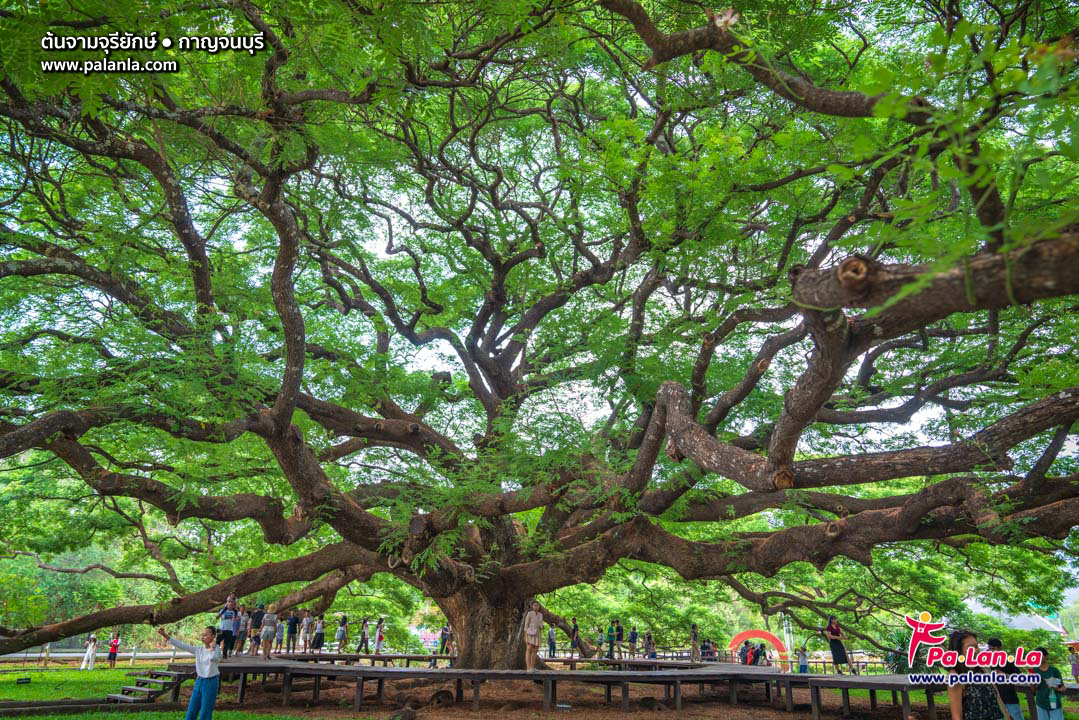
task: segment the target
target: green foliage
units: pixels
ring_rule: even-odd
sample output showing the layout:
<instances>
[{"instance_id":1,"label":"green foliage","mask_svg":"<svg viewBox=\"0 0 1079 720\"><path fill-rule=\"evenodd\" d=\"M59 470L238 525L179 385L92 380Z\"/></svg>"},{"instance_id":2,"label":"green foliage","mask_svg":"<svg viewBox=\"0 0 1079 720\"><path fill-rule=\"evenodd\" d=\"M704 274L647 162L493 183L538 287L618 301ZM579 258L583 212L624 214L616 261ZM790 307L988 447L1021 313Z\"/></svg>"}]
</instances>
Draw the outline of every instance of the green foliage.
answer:
<instances>
[{"instance_id":1,"label":"green foliage","mask_svg":"<svg viewBox=\"0 0 1079 720\"><path fill-rule=\"evenodd\" d=\"M911 2L849 4L764 0L731 27L754 67L875 98L869 118L813 112L781 98L731 57L712 52L679 57L644 72L634 61L650 53L627 25L591 3L554 8L528 0L350 3L280 0L259 8L259 18L287 47L268 91L267 52L136 51L132 58L179 60L178 73L43 73L41 60L96 58L97 51L45 52L44 33L150 32L172 38L254 33L242 6L79 0L73 3L11 2L0 18L5 144L0 150L0 266L73 256L124 287L70 273L0 272L0 428L4 433L47 413L94 410L109 418L76 434L99 470L154 481L161 494L100 491L48 450L53 436L0 463L0 550L32 552L67 569L98 563L142 579L44 572L28 557L0 560L0 625L31 626L121 604L158 603L267 562L302 556L341 538L325 520L344 494L395 486L363 507L388 526L365 549L403 556L412 517L447 514L456 524L391 573L338 591L331 613L388 618L391 647L415 647L407 626L424 612L420 585L450 557L489 581L505 566L558 556L563 538L542 506L495 517L474 507L476 499L520 490L524 499L557 486L556 508L580 523L638 518L642 498L618 484L639 457L627 443L666 380L694 388L699 418L742 381L764 343L798 321L727 324L740 312L790 305L789 271L856 253L942 271L983 248L998 229L980 223L977 195L993 181L1003 202L1002 249L1021 248L1079 222L1079 86L1073 50L1059 40L1079 23L1066 3L1005 29L992 3L973 3L952 23ZM970 436L1023 405L1079 384L1075 301L1065 298L988 313L956 314L919 330L845 379L825 409L850 413L925 399L909 423L810 422L798 447L802 459L937 445ZM820 567L795 562L768 577L742 571L726 576L751 598L798 597L788 617L817 649L822 616L832 609L871 641L890 646L905 611L958 618L972 596L998 611L1059 604L1072 581L1064 554L1076 543L1024 539L1020 522L1000 529L1014 544L993 547L974 537L876 546L869 568L843 555ZM777 620L712 582L685 582L663 568L625 561L595 585L569 585L543 600L584 627L614 618L680 644L694 621L714 639ZM286 339L269 281L282 233L246 192L276 189L303 236L292 283L305 327L304 403L292 423L321 465L329 490L311 494L254 431L226 440L231 424L257 420L280 388ZM704 475L660 517L663 528L693 541L719 543L833 520L792 493L784 506L706 523L686 521L692 505L746 492L730 479ZM758 384L717 423L716 438L766 440L813 347L807 338L776 353ZM209 496L243 504L252 494L277 501L283 516L312 521L311 530L292 545L272 544L253 518L225 522L182 516ZM181 192L205 247L215 307L197 307L190 257L169 201ZM916 493L937 479L910 478L814 489L866 500ZM644 3L666 33L704 23L698 2ZM369 426L403 417L446 440L417 447ZM1016 477L1034 466L1055 428L1009 450ZM104 129L155 152L154 168L100 146ZM661 455L647 490L681 488L685 467ZM864 314L877 317L926 288L930 272ZM69 14L108 21L85 32L55 24ZM1071 444L1052 467L1052 478L1079 471ZM24 100L50 132L33 130L12 110ZM1002 489L1001 471L971 470L989 493ZM270 603L305 584L285 582L252 598ZM964 373L1000 366L979 382L949 384ZM185 325L182 334L161 329L162 317ZM705 367L702 337L718 343ZM493 384L490 368L503 365L507 381Z\"/></svg>"}]
</instances>

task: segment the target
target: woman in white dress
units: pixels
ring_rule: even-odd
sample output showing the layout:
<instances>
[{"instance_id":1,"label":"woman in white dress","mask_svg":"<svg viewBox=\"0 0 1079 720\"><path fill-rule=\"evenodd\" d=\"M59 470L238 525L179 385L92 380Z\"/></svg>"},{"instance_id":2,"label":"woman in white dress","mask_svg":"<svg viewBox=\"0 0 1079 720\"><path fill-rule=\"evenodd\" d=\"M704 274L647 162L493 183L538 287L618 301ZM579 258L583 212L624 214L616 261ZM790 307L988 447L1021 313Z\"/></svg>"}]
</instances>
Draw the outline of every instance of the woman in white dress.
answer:
<instances>
[{"instance_id":1,"label":"woman in white dress","mask_svg":"<svg viewBox=\"0 0 1079 720\"><path fill-rule=\"evenodd\" d=\"M96 656L97 639L95 634L91 634L86 642L86 650L80 669L86 669L93 670Z\"/></svg>"}]
</instances>

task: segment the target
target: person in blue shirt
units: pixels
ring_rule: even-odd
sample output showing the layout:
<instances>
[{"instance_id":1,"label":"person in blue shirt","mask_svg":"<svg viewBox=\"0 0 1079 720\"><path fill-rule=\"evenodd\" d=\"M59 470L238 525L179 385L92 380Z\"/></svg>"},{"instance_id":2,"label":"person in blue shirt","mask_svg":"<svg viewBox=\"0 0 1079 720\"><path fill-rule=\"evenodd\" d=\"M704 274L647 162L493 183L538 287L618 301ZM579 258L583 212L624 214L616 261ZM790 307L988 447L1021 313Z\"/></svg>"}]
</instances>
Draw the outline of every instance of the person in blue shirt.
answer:
<instances>
[{"instance_id":1,"label":"person in blue shirt","mask_svg":"<svg viewBox=\"0 0 1079 720\"><path fill-rule=\"evenodd\" d=\"M232 651L235 638L234 632L238 615L235 600L229 600L224 608L218 612L217 616L219 620L219 630L217 638L217 642L222 645L223 649L222 658L227 658Z\"/></svg>"}]
</instances>

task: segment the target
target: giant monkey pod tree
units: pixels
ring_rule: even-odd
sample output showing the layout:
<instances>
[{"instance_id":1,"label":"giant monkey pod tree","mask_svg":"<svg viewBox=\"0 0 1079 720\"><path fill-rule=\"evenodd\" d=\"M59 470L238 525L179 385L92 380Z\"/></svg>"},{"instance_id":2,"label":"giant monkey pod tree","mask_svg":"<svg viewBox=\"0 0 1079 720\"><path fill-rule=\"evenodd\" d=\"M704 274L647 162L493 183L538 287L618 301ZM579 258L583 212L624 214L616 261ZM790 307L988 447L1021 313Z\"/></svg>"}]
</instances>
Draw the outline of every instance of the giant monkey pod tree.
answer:
<instances>
[{"instance_id":1,"label":"giant monkey pod tree","mask_svg":"<svg viewBox=\"0 0 1079 720\"><path fill-rule=\"evenodd\" d=\"M420 0L8 1L0 11L0 470L0 553L39 553L83 541L126 543L125 566L106 571L159 587L156 603L112 607L44 626L0 628L0 653L120 623L168 623L210 609L234 588L243 596L288 590L280 603L329 602L341 588L386 573L428 595L459 630L462 667L508 667L520 663L519 624L529 598L596 580L621 559L663 565L686 579L715 579L763 608L823 612L850 599L758 589L788 565L821 569L838 560L870 566L882 549L913 546L959 553L998 546L1066 562L1079 509L1074 423L1079 416L1079 314L1079 77L1076 5L1065 0L767 1L726 9L690 1ZM171 49L112 50L109 59L176 60L174 73L42 73L41 61L102 59L102 50L42 50L42 39L125 33L173 39ZM182 49L179 38L261 37L264 49Z\"/></svg>"}]
</instances>

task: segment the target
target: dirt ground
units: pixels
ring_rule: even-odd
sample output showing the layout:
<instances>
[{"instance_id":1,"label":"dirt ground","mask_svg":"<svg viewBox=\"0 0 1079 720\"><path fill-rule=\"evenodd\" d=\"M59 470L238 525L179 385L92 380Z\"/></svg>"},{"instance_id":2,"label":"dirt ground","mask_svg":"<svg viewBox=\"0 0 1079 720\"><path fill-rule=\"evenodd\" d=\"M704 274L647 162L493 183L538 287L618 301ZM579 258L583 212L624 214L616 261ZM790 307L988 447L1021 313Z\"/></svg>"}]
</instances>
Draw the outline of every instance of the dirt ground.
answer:
<instances>
[{"instance_id":1,"label":"dirt ground","mask_svg":"<svg viewBox=\"0 0 1079 720\"><path fill-rule=\"evenodd\" d=\"M619 691L615 688L611 704L607 706L603 687L569 682L560 683L558 689L558 711L543 712L542 689L537 683L522 681L484 683L480 691L480 711L472 711L471 688L466 684L464 702L443 708L425 708L418 711L417 720L529 720L533 718L566 717L575 720L611 720L622 717ZM737 707L729 706L725 684L712 691L707 685L704 697L698 695L698 686L688 684L683 687L683 710L679 713L671 706L667 711L641 708L641 700L651 697L663 704L663 688L634 685L630 687L631 712L645 716L669 714L673 717L718 720L807 720L811 719L808 690L794 690L795 713L787 713L779 706L769 706L762 688L740 687ZM318 718L388 718L410 696L425 702L438 690L454 691L453 683L415 685L414 681L387 682L383 704L375 704L373 684L364 699L363 711L357 715L352 709L354 683L323 683L319 705L311 704L310 682L294 684L287 713L291 716ZM279 689L270 684L264 692L259 683L252 682L243 709L277 714L282 712ZM900 708L891 706L889 694L881 693L878 710L870 710L868 699L851 697L852 718L900 718ZM838 693L825 692L823 718L841 718L841 701ZM218 709L237 709L235 684L224 685L218 703ZM914 708L920 718L927 718L923 695L919 704L913 696ZM937 695L938 711L945 717L947 700Z\"/></svg>"}]
</instances>

